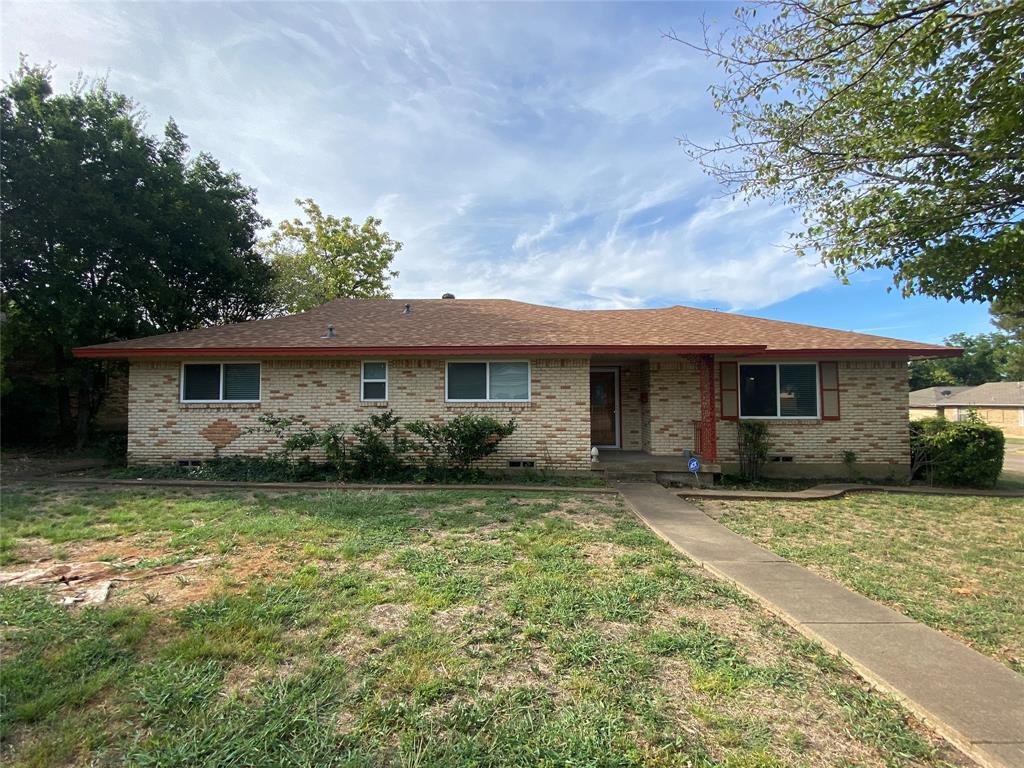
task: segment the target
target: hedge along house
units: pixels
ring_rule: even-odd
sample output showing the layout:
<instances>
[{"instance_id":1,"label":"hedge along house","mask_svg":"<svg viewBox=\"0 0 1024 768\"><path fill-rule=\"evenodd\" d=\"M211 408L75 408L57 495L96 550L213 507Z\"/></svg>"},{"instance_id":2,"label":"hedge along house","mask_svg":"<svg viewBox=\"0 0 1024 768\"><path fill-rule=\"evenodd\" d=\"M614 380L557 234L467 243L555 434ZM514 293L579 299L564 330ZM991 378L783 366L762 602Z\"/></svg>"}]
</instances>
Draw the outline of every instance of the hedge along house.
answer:
<instances>
[{"instance_id":1,"label":"hedge along house","mask_svg":"<svg viewBox=\"0 0 1024 768\"><path fill-rule=\"evenodd\" d=\"M359 424L379 409L391 409L403 419L447 419L469 411L516 419L519 429L486 461L489 468L530 467L566 471L589 470L593 445L604 458L658 459L680 469L689 450L729 472L737 466L737 421L752 418L770 422L771 470L798 475L829 475L840 471L843 451L855 451L861 472L879 475L899 473L909 465L907 363L910 358L956 355L957 349L685 307L627 310L569 310L508 300L436 300L339 299L302 314L79 348L77 357L130 360L128 450L130 463L196 462L218 455L260 455L275 447L274 437L249 431L263 414L305 417L311 424Z\"/></svg>"}]
</instances>

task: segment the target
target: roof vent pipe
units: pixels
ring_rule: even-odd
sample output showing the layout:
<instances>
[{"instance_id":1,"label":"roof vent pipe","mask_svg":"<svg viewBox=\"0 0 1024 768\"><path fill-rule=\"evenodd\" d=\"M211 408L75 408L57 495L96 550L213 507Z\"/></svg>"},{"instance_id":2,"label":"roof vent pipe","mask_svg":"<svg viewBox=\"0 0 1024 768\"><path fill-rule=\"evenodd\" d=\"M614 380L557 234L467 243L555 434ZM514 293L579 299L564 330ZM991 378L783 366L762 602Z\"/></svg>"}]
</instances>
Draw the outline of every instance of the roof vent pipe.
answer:
<instances>
[{"instance_id":1,"label":"roof vent pipe","mask_svg":"<svg viewBox=\"0 0 1024 768\"><path fill-rule=\"evenodd\" d=\"M412 306L410 303L406 303L403 310L403 314L408 315L412 313Z\"/></svg>"},{"instance_id":2,"label":"roof vent pipe","mask_svg":"<svg viewBox=\"0 0 1024 768\"><path fill-rule=\"evenodd\" d=\"M451 293L444 293L441 298L445 300L451 300L455 299L455 295Z\"/></svg>"},{"instance_id":3,"label":"roof vent pipe","mask_svg":"<svg viewBox=\"0 0 1024 768\"><path fill-rule=\"evenodd\" d=\"M326 339L336 338L335 330L333 325L328 325L326 333L319 338Z\"/></svg>"}]
</instances>

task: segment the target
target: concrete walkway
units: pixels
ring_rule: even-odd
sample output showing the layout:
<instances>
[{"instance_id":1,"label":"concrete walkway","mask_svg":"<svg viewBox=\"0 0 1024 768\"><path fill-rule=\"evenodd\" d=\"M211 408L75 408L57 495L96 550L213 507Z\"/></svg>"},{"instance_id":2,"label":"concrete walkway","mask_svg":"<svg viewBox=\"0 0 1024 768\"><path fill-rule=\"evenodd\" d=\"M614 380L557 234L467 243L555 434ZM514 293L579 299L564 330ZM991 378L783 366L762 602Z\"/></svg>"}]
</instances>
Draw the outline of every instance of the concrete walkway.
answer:
<instances>
[{"instance_id":1,"label":"concrete walkway","mask_svg":"<svg viewBox=\"0 0 1024 768\"><path fill-rule=\"evenodd\" d=\"M663 539L713 573L731 581L804 634L845 658L866 680L898 697L908 708L981 765L991 768L1021 768L1024 764L1024 678L956 640L794 564L732 532L656 483L619 483L615 485L638 517Z\"/></svg>"},{"instance_id":2,"label":"concrete walkway","mask_svg":"<svg viewBox=\"0 0 1024 768\"><path fill-rule=\"evenodd\" d=\"M682 498L698 498L744 500L821 500L841 497L851 493L881 493L950 496L965 496L1007 498L1024 498L1024 491L1008 489L971 489L924 486L891 486L864 484L827 483L796 491L738 490L707 488L685 488L675 489L675 493Z\"/></svg>"}]
</instances>

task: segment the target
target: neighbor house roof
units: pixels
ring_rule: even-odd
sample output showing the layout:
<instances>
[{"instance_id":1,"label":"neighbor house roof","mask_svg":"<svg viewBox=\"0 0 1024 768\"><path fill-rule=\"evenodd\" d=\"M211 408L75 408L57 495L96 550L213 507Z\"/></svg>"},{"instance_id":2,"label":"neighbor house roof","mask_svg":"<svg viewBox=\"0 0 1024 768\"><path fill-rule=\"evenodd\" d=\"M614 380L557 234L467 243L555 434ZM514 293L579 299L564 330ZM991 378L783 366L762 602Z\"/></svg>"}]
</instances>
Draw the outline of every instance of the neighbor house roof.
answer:
<instances>
[{"instance_id":1,"label":"neighbor house roof","mask_svg":"<svg viewBox=\"0 0 1024 768\"><path fill-rule=\"evenodd\" d=\"M422 300L338 299L305 313L79 348L74 351L78 357L113 358L247 356L307 356L499 354L683 354L690 353L802 355L955 356L959 349L680 306L655 309L605 310L573 310L498 299L469 300L459 299Z\"/></svg>"},{"instance_id":2,"label":"neighbor house roof","mask_svg":"<svg viewBox=\"0 0 1024 768\"><path fill-rule=\"evenodd\" d=\"M968 386L935 386L912 391L909 394L910 407L937 407L953 404L951 398L955 395L972 388Z\"/></svg>"},{"instance_id":3,"label":"neighbor house roof","mask_svg":"<svg viewBox=\"0 0 1024 768\"><path fill-rule=\"evenodd\" d=\"M972 387L934 387L910 392L910 407L931 407L946 406L975 407L997 406L1010 407L1024 407L1024 381L992 382Z\"/></svg>"}]
</instances>

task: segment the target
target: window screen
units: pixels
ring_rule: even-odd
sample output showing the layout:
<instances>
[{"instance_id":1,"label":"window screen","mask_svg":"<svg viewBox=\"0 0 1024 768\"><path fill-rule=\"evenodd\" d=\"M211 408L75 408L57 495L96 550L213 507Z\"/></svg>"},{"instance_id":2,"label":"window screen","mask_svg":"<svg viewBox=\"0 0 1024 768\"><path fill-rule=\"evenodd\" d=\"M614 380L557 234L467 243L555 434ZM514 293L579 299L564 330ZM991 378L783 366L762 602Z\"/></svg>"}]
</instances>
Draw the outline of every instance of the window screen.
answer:
<instances>
[{"instance_id":1,"label":"window screen","mask_svg":"<svg viewBox=\"0 0 1024 768\"><path fill-rule=\"evenodd\" d=\"M777 414L776 365L741 365L740 370L740 401L742 417L773 417Z\"/></svg>"},{"instance_id":2,"label":"window screen","mask_svg":"<svg viewBox=\"0 0 1024 768\"><path fill-rule=\"evenodd\" d=\"M525 362L495 362L490 364L490 385L489 400L527 400L529 396L529 364Z\"/></svg>"},{"instance_id":3,"label":"window screen","mask_svg":"<svg viewBox=\"0 0 1024 768\"><path fill-rule=\"evenodd\" d=\"M817 416L817 396L818 390L816 372L816 366L812 364L781 364L779 368L779 395L780 417L812 417Z\"/></svg>"},{"instance_id":4,"label":"window screen","mask_svg":"<svg viewBox=\"0 0 1024 768\"><path fill-rule=\"evenodd\" d=\"M260 376L261 368L259 363L214 363L212 364L185 364L183 368L182 401L260 401Z\"/></svg>"},{"instance_id":5,"label":"window screen","mask_svg":"<svg viewBox=\"0 0 1024 768\"><path fill-rule=\"evenodd\" d=\"M183 366L184 381L182 389L182 399L187 401L220 400L220 364L187 364Z\"/></svg>"},{"instance_id":6,"label":"window screen","mask_svg":"<svg viewBox=\"0 0 1024 768\"><path fill-rule=\"evenodd\" d=\"M223 364L223 400L260 400L260 363L243 363L241 364Z\"/></svg>"},{"instance_id":7,"label":"window screen","mask_svg":"<svg viewBox=\"0 0 1024 768\"><path fill-rule=\"evenodd\" d=\"M382 401L387 399L387 362L363 362L362 389L362 400L367 401Z\"/></svg>"},{"instance_id":8,"label":"window screen","mask_svg":"<svg viewBox=\"0 0 1024 768\"><path fill-rule=\"evenodd\" d=\"M485 400L487 396L487 363L449 363L447 379L447 399L452 400Z\"/></svg>"}]
</instances>

